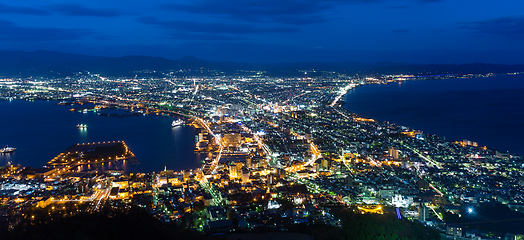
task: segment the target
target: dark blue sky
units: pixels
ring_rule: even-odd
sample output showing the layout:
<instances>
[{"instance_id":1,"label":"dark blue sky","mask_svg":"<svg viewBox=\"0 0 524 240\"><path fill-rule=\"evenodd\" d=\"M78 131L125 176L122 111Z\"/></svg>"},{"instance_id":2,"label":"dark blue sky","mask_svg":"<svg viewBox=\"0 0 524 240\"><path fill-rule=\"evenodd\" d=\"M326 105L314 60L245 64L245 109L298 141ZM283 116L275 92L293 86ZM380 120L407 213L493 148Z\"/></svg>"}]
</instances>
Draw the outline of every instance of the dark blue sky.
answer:
<instances>
[{"instance_id":1,"label":"dark blue sky","mask_svg":"<svg viewBox=\"0 0 524 240\"><path fill-rule=\"evenodd\" d=\"M104 56L145 55L175 59L185 56L194 56L202 59L247 62L352 61L367 62L391 61L413 63L469 63L474 62L524 64L524 1L520 0L326 0L319 1L309 0L173 0L169 1L153 0L146 1L128 0L124 1L106 0L74 1L54 0L5 0L0 3L0 50L45 50Z\"/></svg>"}]
</instances>

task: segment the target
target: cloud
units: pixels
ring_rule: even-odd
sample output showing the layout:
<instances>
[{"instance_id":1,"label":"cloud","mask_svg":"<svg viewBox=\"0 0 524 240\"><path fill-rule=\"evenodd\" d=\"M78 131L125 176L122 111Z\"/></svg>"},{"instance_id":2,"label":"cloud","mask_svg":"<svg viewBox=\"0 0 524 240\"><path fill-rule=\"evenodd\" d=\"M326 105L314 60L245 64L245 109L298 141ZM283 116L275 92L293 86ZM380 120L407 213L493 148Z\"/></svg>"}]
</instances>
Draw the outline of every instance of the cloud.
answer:
<instances>
[{"instance_id":1,"label":"cloud","mask_svg":"<svg viewBox=\"0 0 524 240\"><path fill-rule=\"evenodd\" d=\"M37 15L48 15L49 13L50 12L41 9L29 7L19 7L9 6L4 4L0 4L0 13L13 13L18 14Z\"/></svg>"},{"instance_id":2,"label":"cloud","mask_svg":"<svg viewBox=\"0 0 524 240\"><path fill-rule=\"evenodd\" d=\"M261 62L262 59L268 56L274 57L282 55L282 50L278 45L263 43L256 43L248 41L219 41L199 42L190 41L177 44L172 46L172 55L179 55L176 57L174 56L170 58L178 58L184 56L194 56L201 59L218 60L248 62Z\"/></svg>"},{"instance_id":3,"label":"cloud","mask_svg":"<svg viewBox=\"0 0 524 240\"><path fill-rule=\"evenodd\" d=\"M230 0L226 1L208 0L196 0L184 4L176 3L161 4L159 8L163 10L174 11L225 18L232 20L247 22L280 23L296 25L304 25L327 22L331 20L328 11L335 10L343 5L354 4L363 4L382 3L395 0L248 0ZM439 2L443 0L409 0L421 3L430 3Z\"/></svg>"},{"instance_id":4,"label":"cloud","mask_svg":"<svg viewBox=\"0 0 524 240\"><path fill-rule=\"evenodd\" d=\"M137 20L143 24L154 25L166 29L181 31L188 33L204 33L227 34L235 34L258 33L283 33L294 32L298 30L297 28L289 27L261 27L250 24L223 23L207 22L197 22L176 20L170 21L166 21L151 17L142 17Z\"/></svg>"},{"instance_id":5,"label":"cloud","mask_svg":"<svg viewBox=\"0 0 524 240\"><path fill-rule=\"evenodd\" d=\"M109 9L102 9L86 7L78 4L55 4L53 5L49 5L48 8L55 12L65 15L70 16L82 16L105 17L115 17L123 15L126 15L126 13L117 10Z\"/></svg>"},{"instance_id":6,"label":"cloud","mask_svg":"<svg viewBox=\"0 0 524 240\"><path fill-rule=\"evenodd\" d=\"M9 41L33 42L52 41L76 40L87 36L91 36L96 35L94 31L87 29L77 29L55 28L22 27L8 21L0 20L0 32L3 34L0 34L0 40Z\"/></svg>"},{"instance_id":7,"label":"cloud","mask_svg":"<svg viewBox=\"0 0 524 240\"><path fill-rule=\"evenodd\" d=\"M478 34L483 35L500 36L505 37L516 38L520 38L524 37L524 16L511 16L509 17L503 17L494 19L479 21L459 23L460 28L474 31Z\"/></svg>"},{"instance_id":8,"label":"cloud","mask_svg":"<svg viewBox=\"0 0 524 240\"><path fill-rule=\"evenodd\" d=\"M174 3L161 5L160 8L164 10L177 11L195 14L200 14L217 17L225 18L237 21L280 23L299 25L318 23L327 21L327 18L320 13L335 8L333 3L338 1L328 0L324 1L302 0L255 0L251 1L237 0L222 1L206 0L198 0L187 4L182 4ZM354 2L368 2L365 0L357 0Z\"/></svg>"}]
</instances>

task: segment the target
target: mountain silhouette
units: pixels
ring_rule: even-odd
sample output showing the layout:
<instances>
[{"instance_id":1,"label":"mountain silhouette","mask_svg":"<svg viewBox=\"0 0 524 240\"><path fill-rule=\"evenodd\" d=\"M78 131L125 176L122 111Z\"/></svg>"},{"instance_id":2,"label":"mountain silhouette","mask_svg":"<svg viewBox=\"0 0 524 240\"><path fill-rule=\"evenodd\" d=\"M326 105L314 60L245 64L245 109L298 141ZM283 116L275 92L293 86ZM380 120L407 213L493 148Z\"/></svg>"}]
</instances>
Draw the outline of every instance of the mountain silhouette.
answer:
<instances>
[{"instance_id":1,"label":"mountain silhouette","mask_svg":"<svg viewBox=\"0 0 524 240\"><path fill-rule=\"evenodd\" d=\"M363 74L377 73L390 74L439 74L496 73L519 72L524 71L524 65L509 65L480 63L462 64L439 64L419 65L389 62L382 62L371 64L355 62L309 62L287 63L241 63L222 61L212 61L199 59L191 56L187 56L174 60L158 57L140 56L105 57L46 51L27 52L23 51L0 51L0 76L7 77L18 77L39 76L62 77L70 76L80 72L86 71L107 76L161 76L163 72L173 72L177 74L194 75L209 75L218 72L222 74L239 74L246 71L263 71L268 75L296 75L305 74L297 70L308 70L311 76L320 75L327 70L352 74L358 73Z\"/></svg>"}]
</instances>

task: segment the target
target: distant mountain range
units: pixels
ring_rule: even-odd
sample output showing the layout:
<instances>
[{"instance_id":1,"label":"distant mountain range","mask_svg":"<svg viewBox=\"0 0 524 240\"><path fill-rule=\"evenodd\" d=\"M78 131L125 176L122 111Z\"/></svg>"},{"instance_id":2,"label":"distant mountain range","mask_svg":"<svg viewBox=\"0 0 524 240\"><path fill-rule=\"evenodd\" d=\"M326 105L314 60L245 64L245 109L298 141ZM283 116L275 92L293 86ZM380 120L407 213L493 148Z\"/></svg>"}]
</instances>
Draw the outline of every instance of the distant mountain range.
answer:
<instances>
[{"instance_id":1,"label":"distant mountain range","mask_svg":"<svg viewBox=\"0 0 524 240\"><path fill-rule=\"evenodd\" d=\"M110 57L90 56L66 53L43 51L28 52L20 51L0 51L0 76L9 77L48 76L60 77L70 76L76 73L86 71L97 73L107 76L131 76L140 75L161 76L160 72L173 71L175 75L211 75L221 72L229 74L241 74L246 71L265 71L265 74L272 75L288 76L304 74L302 70L307 70L309 75L321 75L327 71L344 72L350 74L368 74L372 73L387 74L394 74L398 73L411 74L481 73L492 73L524 72L524 65L510 65L477 63L467 64L443 64L417 65L402 63L384 62L369 64L354 62L312 62L257 64L202 60L194 57L185 57L175 60L158 57L138 56Z\"/></svg>"}]
</instances>

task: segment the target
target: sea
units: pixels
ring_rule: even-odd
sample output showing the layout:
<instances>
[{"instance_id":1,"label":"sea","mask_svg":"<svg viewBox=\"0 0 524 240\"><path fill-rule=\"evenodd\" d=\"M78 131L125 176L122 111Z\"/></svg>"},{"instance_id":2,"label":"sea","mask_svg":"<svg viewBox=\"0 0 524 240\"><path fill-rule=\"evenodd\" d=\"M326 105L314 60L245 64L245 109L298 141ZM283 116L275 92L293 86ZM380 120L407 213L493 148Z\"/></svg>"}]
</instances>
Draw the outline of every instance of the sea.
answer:
<instances>
[{"instance_id":1,"label":"sea","mask_svg":"<svg viewBox=\"0 0 524 240\"><path fill-rule=\"evenodd\" d=\"M116 141L124 141L135 155L139 164L130 164L130 160L123 164L114 164L109 168L103 165L104 169L123 170L129 172L158 172L165 169L177 171L187 169L201 168L203 160L209 155L205 154L194 153L195 141L195 129L190 126L183 126L172 128L171 124L175 117L164 115L147 115L129 116L121 110L110 110L99 112L82 112L70 111L71 108L79 106L58 105L58 101L37 100L33 101L13 100L11 101L0 101L0 148L6 145L17 148L15 152L8 154L0 154L0 165L13 164L21 164L22 166L41 167L68 148L79 143L86 143ZM86 124L88 129L81 129L77 128L76 124ZM118 115L126 117L100 116L99 113L107 115Z\"/></svg>"},{"instance_id":2,"label":"sea","mask_svg":"<svg viewBox=\"0 0 524 240\"><path fill-rule=\"evenodd\" d=\"M450 141L467 139L476 142L481 146L486 146L491 149L518 155L524 155L524 75L499 75L483 78L451 79L397 82L388 84L360 86L349 91L345 99L345 108L362 116L405 126L415 130L420 130L428 134L433 134L443 137Z\"/></svg>"}]
</instances>

